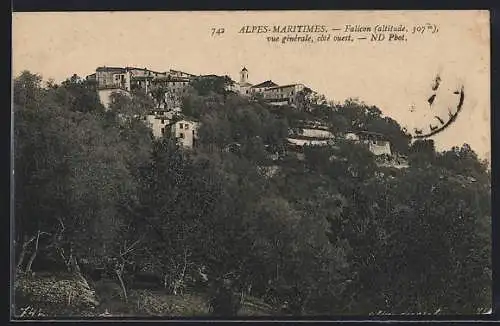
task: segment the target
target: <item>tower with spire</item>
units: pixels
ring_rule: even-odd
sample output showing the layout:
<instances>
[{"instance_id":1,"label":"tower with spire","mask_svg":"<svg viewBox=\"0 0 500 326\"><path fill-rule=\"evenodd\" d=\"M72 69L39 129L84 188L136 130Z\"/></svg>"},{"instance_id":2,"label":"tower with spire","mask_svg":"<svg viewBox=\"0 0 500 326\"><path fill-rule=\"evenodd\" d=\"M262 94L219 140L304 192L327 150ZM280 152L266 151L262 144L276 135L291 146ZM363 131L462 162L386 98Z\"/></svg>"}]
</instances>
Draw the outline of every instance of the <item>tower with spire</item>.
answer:
<instances>
[{"instance_id":1,"label":"tower with spire","mask_svg":"<svg viewBox=\"0 0 500 326\"><path fill-rule=\"evenodd\" d=\"M244 68L240 71L240 84L244 84L248 83L248 69L247 71L246 67L242 67Z\"/></svg>"},{"instance_id":2,"label":"tower with spire","mask_svg":"<svg viewBox=\"0 0 500 326\"><path fill-rule=\"evenodd\" d=\"M248 80L248 71L246 67L243 67L241 71L240 72L240 78L237 88L238 86L239 93L245 95L250 95L250 89L252 85Z\"/></svg>"}]
</instances>

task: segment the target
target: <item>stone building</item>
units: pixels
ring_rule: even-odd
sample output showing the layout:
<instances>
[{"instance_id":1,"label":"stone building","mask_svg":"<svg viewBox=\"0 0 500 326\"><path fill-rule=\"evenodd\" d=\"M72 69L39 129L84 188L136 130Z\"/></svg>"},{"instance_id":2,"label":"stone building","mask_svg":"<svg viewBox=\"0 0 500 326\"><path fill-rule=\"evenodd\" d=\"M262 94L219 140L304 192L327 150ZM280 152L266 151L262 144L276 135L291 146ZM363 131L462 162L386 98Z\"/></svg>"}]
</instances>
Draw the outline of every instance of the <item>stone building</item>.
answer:
<instances>
[{"instance_id":1,"label":"stone building","mask_svg":"<svg viewBox=\"0 0 500 326\"><path fill-rule=\"evenodd\" d=\"M305 85L299 83L295 84L279 85L271 80L268 80L258 84L254 85L249 82L249 72L245 67L239 72L240 78L239 83L236 83L235 88L241 95L248 96L261 96L267 103L274 105L286 105L286 104L294 106L297 102L297 95L301 90L307 89Z\"/></svg>"},{"instance_id":2,"label":"stone building","mask_svg":"<svg viewBox=\"0 0 500 326\"><path fill-rule=\"evenodd\" d=\"M168 75L173 76L171 77L186 78L191 79L197 77L196 75L185 72L170 69L168 73Z\"/></svg>"},{"instance_id":3,"label":"stone building","mask_svg":"<svg viewBox=\"0 0 500 326\"><path fill-rule=\"evenodd\" d=\"M111 94L115 93L119 93L130 96L131 92L136 91L142 91L151 96L155 101L156 105L155 109L150 112L145 116L141 118L151 129L154 137L159 138L167 135L171 135L178 140L181 146L191 148L196 145L198 123L187 119L176 121L179 117L181 109L181 97L186 91L187 87L191 81L196 76L192 74L172 69L166 72L161 72L150 70L146 68L124 67L98 67L95 73L87 76L86 79L95 83L101 102L107 109L111 103Z\"/></svg>"},{"instance_id":4,"label":"stone building","mask_svg":"<svg viewBox=\"0 0 500 326\"><path fill-rule=\"evenodd\" d=\"M250 90L252 86L252 85L248 80L248 70L244 67L240 72L240 76L239 81L237 84L237 88L238 92L242 95L249 96L251 95Z\"/></svg>"},{"instance_id":5,"label":"stone building","mask_svg":"<svg viewBox=\"0 0 500 326\"><path fill-rule=\"evenodd\" d=\"M156 88L162 87L165 92L164 99L159 100L157 95L156 97L158 106L161 109L174 108L180 106L180 96L185 91L186 87L195 75L180 71L174 70L170 70L167 72L161 72L150 70L146 68L126 67L108 67L105 66L96 68L96 72L86 77L86 79L95 82L101 101L108 108L110 95L113 92L129 93L133 91L141 90L148 94L152 95L152 91Z\"/></svg>"},{"instance_id":6,"label":"stone building","mask_svg":"<svg viewBox=\"0 0 500 326\"><path fill-rule=\"evenodd\" d=\"M261 94L267 89L271 87L275 87L279 85L275 83L271 80L268 80L266 81L256 85L251 86L250 93L253 95L261 93Z\"/></svg>"},{"instance_id":7,"label":"stone building","mask_svg":"<svg viewBox=\"0 0 500 326\"><path fill-rule=\"evenodd\" d=\"M391 156L392 154L390 141L382 134L373 132L363 131L357 131L355 132L349 132L345 134L345 138L352 141L365 145L373 154L378 156L383 155Z\"/></svg>"},{"instance_id":8,"label":"stone building","mask_svg":"<svg viewBox=\"0 0 500 326\"><path fill-rule=\"evenodd\" d=\"M296 105L297 101L297 94L306 88L303 84L288 84L290 85L276 86L270 87L263 90L262 92L264 100L265 100L271 104L278 105L283 105L287 104L292 105Z\"/></svg>"},{"instance_id":9,"label":"stone building","mask_svg":"<svg viewBox=\"0 0 500 326\"><path fill-rule=\"evenodd\" d=\"M163 94L162 98L155 98L159 109L170 109L179 108L181 104L182 95L187 92L187 87L191 80L190 78L167 75L168 76L163 76L155 77L151 82L150 90L154 93L153 89L161 89Z\"/></svg>"},{"instance_id":10,"label":"stone building","mask_svg":"<svg viewBox=\"0 0 500 326\"><path fill-rule=\"evenodd\" d=\"M199 126L199 122L189 119L182 119L175 122L169 125L172 135L178 142L182 147L187 148L191 148L195 147L197 142L198 136L197 132Z\"/></svg>"}]
</instances>

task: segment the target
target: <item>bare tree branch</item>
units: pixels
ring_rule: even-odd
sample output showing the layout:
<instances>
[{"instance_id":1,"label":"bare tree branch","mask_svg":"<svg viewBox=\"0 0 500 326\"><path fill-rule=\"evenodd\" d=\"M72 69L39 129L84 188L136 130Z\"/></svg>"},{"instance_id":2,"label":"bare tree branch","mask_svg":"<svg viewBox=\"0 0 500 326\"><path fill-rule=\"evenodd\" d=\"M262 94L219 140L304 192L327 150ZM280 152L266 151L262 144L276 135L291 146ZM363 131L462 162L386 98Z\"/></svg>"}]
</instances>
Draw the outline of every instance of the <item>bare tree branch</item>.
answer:
<instances>
[{"instance_id":1,"label":"bare tree branch","mask_svg":"<svg viewBox=\"0 0 500 326\"><path fill-rule=\"evenodd\" d=\"M35 235L23 243L21 252L19 258L16 268L19 270L20 270L25 256L27 247L38 237Z\"/></svg>"},{"instance_id":2,"label":"bare tree branch","mask_svg":"<svg viewBox=\"0 0 500 326\"><path fill-rule=\"evenodd\" d=\"M38 230L36 238L35 247L35 248L27 264L26 268L26 272L28 272L28 274L31 270L32 264L38 252L39 242L40 234L40 230Z\"/></svg>"},{"instance_id":3,"label":"bare tree branch","mask_svg":"<svg viewBox=\"0 0 500 326\"><path fill-rule=\"evenodd\" d=\"M122 257L129 253L129 252L133 251L135 246L140 242L143 240L144 236L143 234L140 238L130 245L124 252L120 254L120 257Z\"/></svg>"}]
</instances>

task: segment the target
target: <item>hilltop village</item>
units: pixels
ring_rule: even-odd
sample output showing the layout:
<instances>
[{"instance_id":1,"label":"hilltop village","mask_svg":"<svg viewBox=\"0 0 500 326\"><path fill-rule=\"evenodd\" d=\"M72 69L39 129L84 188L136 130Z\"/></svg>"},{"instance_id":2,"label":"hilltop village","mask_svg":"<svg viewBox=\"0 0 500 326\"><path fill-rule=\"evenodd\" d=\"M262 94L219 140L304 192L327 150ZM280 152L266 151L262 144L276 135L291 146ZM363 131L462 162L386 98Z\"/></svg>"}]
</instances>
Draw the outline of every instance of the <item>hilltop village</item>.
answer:
<instances>
[{"instance_id":1,"label":"hilltop village","mask_svg":"<svg viewBox=\"0 0 500 326\"><path fill-rule=\"evenodd\" d=\"M124 67L105 67L98 67L94 73L85 78L89 81L93 81L96 85L100 100L105 107L109 108L112 99L111 94L118 93L129 95L134 91L140 90L154 97L153 90L161 87L164 93L160 101L157 101L156 108L143 118L152 130L154 137L158 138L170 133L185 148L193 148L196 144L200 123L191 117L182 114L181 105L182 94L186 92L188 85L194 80L198 78L219 77L214 75L198 75L176 70L161 72L150 70L146 68ZM227 91L231 91L249 98L258 98L273 106L280 106L287 105L295 107L299 104L304 95L310 99L325 99L320 95L301 83L281 85L269 80L254 84L250 82L248 69L244 66L239 73L239 80L228 83L225 87ZM301 149L305 146L320 146L331 145L338 136L333 134L328 127L317 122L311 121L304 121L302 128L295 128L289 131L288 148L298 153L300 158ZM389 140L382 134L365 131L354 131L343 134L343 138L366 146L372 153L389 161L393 155ZM405 158L397 157L397 163L392 165L398 167L406 167Z\"/></svg>"},{"instance_id":2,"label":"hilltop village","mask_svg":"<svg viewBox=\"0 0 500 326\"><path fill-rule=\"evenodd\" d=\"M101 67L84 80L75 74L59 84L26 71L14 80L15 182L16 186L13 267L15 304L11 308L18 318L84 316L92 317L267 316L412 313L416 310L479 313L490 306L491 294L485 290L491 282L490 254L491 188L490 172L468 144L438 153L432 140L413 140L394 119L384 116L380 108L351 98L341 103L329 102L306 85L251 80L248 68L239 69L239 79L213 75L199 76L180 71L155 72L148 69ZM464 289L464 279L475 281Z\"/></svg>"}]
</instances>

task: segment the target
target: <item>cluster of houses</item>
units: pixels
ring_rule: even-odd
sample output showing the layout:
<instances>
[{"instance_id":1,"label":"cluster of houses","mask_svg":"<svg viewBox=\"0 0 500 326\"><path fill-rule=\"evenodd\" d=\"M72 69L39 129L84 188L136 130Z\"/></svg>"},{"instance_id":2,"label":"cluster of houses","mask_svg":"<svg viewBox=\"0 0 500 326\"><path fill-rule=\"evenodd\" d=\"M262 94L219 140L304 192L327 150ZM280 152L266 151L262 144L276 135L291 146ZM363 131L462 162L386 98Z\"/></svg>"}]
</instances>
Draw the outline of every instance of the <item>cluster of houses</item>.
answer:
<instances>
[{"instance_id":1,"label":"cluster of houses","mask_svg":"<svg viewBox=\"0 0 500 326\"><path fill-rule=\"evenodd\" d=\"M187 117L183 117L181 113L181 95L187 91L187 87L193 79L201 76L175 70L159 72L145 68L125 67L98 67L94 73L85 78L95 83L102 104L107 108L111 103L111 94L115 92L129 95L135 90L139 90L156 97L156 108L148 114L142 118L150 127L154 136L158 138L169 134L178 140L179 144L186 148L193 148L197 143L199 122ZM271 105L286 105L295 106L298 100L298 94L308 87L302 84L292 84L280 86L270 80L254 85L248 81L248 69L244 68L239 73L240 77L239 81L227 86L227 89L248 97L259 96ZM291 129L287 142L290 150L300 153L304 146L324 146L333 144L337 136L332 133L327 126L309 121L304 121L302 127ZM380 157L392 157L391 144L383 135L369 132L351 132L341 136L348 140L365 145L371 152ZM161 100L157 100L158 94L153 94L155 89L162 89Z\"/></svg>"},{"instance_id":2,"label":"cluster of houses","mask_svg":"<svg viewBox=\"0 0 500 326\"><path fill-rule=\"evenodd\" d=\"M158 102L159 108L166 109L178 106L180 105L179 100L182 94L186 92L186 88L193 79L201 76L175 70L171 70L164 72L153 71L146 68L126 67L107 67L105 66L96 68L96 72L86 77L87 80L95 82L99 92L100 99L105 106L109 106L111 100L110 93L117 92L126 94L131 92L136 89L140 89L148 93L159 86L166 90L164 101ZM239 73L240 77L239 81L227 86L227 89L238 93L244 96L257 96L259 93L265 101L273 105L296 105L299 93L308 87L302 84L297 84L279 85L270 80L259 83L254 85L249 82L249 75L248 71L245 67Z\"/></svg>"},{"instance_id":3,"label":"cluster of houses","mask_svg":"<svg viewBox=\"0 0 500 326\"><path fill-rule=\"evenodd\" d=\"M103 66L96 69L95 73L88 75L86 79L93 82L96 86L101 103L106 107L110 106L112 100L111 93L118 93L129 95L136 90L140 90L155 97L156 108L142 119L151 127L154 136L158 138L170 133L177 138L182 145L189 148L194 146L196 142L199 123L189 118L181 118L181 97L187 91L187 87L194 78L201 77L196 75L172 69L164 72L154 71L146 68L128 67L109 67ZM306 88L303 84L295 84L280 86L270 80L254 85L248 82L248 70L244 67L240 72L240 81L227 86L227 90L233 91L245 96L255 96L259 93L265 101L273 105L295 105L298 93ZM163 94L160 101L154 93L155 89L163 89Z\"/></svg>"},{"instance_id":4,"label":"cluster of houses","mask_svg":"<svg viewBox=\"0 0 500 326\"><path fill-rule=\"evenodd\" d=\"M239 82L234 83L234 85L228 86L230 90L237 92L242 95L250 97L259 95L268 103L272 105L288 105L295 106L299 98L298 95L308 87L300 83L296 84L279 85L270 80L265 81L254 85L249 82L249 71L244 67L240 72L240 77Z\"/></svg>"},{"instance_id":5,"label":"cluster of houses","mask_svg":"<svg viewBox=\"0 0 500 326\"><path fill-rule=\"evenodd\" d=\"M135 90L143 90L150 95L154 88L160 86L167 90L164 101L159 101L158 105L162 108L175 106L179 106L178 100L192 79L196 77L195 75L180 71L174 70L170 70L166 72L157 72L146 68L124 67L104 67L96 68L96 72L86 77L87 81L93 81L97 86L100 99L105 106L109 106L111 93L116 92L128 94Z\"/></svg>"},{"instance_id":6,"label":"cluster of houses","mask_svg":"<svg viewBox=\"0 0 500 326\"><path fill-rule=\"evenodd\" d=\"M182 94L187 91L187 87L191 81L197 76L186 72L175 70L171 70L164 72L154 71L146 68L126 67L98 67L94 73L86 77L87 80L95 83L101 103L108 109L112 100L111 93L119 93L129 96L133 91L140 90L148 94L153 96L154 89L162 89L161 101L155 98L156 108L142 119L151 127L153 135L158 138L170 134L177 139L181 145L187 148L191 148L195 146L197 136L198 122L192 119L184 118L180 115Z\"/></svg>"}]
</instances>

